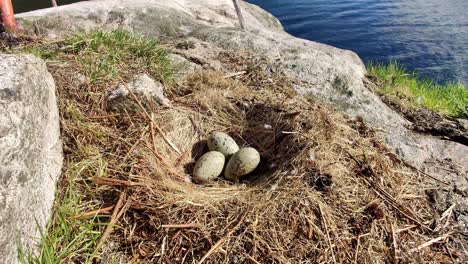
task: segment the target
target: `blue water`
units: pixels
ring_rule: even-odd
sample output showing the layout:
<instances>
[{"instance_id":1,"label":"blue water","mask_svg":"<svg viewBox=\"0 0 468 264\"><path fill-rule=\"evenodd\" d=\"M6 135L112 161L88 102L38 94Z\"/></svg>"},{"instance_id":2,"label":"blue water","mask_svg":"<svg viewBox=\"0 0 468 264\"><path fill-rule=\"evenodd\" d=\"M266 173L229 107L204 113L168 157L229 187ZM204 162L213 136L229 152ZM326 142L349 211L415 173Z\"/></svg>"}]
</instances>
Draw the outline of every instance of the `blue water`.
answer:
<instances>
[{"instance_id":1,"label":"blue water","mask_svg":"<svg viewBox=\"0 0 468 264\"><path fill-rule=\"evenodd\" d=\"M15 13L19 13L38 9L47 8L52 7L51 0L12 0L13 7L15 11ZM76 2L79 2L79 0L56 0L57 4L60 5L68 4Z\"/></svg>"},{"instance_id":2,"label":"blue water","mask_svg":"<svg viewBox=\"0 0 468 264\"><path fill-rule=\"evenodd\" d=\"M366 63L371 62L387 63L391 61L397 61L409 69L418 71L423 77L429 77L439 82L452 81L460 81L468 83L468 0L247 0L252 3L262 7L278 17L287 31L295 36L355 51Z\"/></svg>"}]
</instances>

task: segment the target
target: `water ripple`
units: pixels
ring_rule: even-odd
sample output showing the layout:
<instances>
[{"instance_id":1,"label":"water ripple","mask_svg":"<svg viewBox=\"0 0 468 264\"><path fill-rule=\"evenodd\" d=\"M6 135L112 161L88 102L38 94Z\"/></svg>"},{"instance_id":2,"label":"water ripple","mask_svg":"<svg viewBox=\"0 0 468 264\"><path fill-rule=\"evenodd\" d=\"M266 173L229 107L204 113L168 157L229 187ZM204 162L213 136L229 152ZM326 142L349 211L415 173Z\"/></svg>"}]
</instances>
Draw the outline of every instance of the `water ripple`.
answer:
<instances>
[{"instance_id":1,"label":"water ripple","mask_svg":"<svg viewBox=\"0 0 468 264\"><path fill-rule=\"evenodd\" d=\"M440 82L457 80L468 83L468 16L464 13L468 12L468 1L464 0L318 0L249 0L249 2L256 4L271 12L280 19L288 32L299 37L308 39L355 51L367 62L372 61L386 63L397 60L410 69L417 70L423 76L430 77Z\"/></svg>"}]
</instances>

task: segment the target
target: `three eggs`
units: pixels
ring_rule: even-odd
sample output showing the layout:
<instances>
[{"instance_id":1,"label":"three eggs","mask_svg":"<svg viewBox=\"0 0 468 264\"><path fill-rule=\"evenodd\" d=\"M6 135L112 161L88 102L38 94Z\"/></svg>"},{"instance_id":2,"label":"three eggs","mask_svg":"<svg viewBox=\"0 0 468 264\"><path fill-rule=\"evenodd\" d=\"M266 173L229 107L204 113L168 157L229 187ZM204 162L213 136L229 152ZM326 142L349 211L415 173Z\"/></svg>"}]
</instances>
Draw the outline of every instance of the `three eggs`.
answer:
<instances>
[{"instance_id":1,"label":"three eggs","mask_svg":"<svg viewBox=\"0 0 468 264\"><path fill-rule=\"evenodd\" d=\"M207 144L210 151L204 154L196 163L193 171L193 175L196 180L202 182L208 182L213 180L220 176L224 168L224 177L229 180L238 181L244 176L254 171L260 162L260 153L255 149L250 147L242 148L240 149L234 139L225 133L221 132L212 132L207 140ZM227 159L227 163L225 169L224 166Z\"/></svg>"}]
</instances>

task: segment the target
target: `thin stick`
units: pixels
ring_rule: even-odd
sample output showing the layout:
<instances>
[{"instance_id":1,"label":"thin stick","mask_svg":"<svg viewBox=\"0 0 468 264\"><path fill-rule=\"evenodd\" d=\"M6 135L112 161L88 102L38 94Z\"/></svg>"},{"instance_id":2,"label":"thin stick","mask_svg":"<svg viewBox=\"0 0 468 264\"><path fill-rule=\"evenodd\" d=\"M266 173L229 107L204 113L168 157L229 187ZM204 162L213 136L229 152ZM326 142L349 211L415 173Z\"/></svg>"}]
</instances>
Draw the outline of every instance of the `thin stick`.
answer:
<instances>
[{"instance_id":1,"label":"thin stick","mask_svg":"<svg viewBox=\"0 0 468 264\"><path fill-rule=\"evenodd\" d=\"M121 192L119 199L116 204L110 221L105 230L103 234L99 240L94 251L92 256L96 256L100 248L107 239L108 237L111 233L116 222L117 222L118 218L121 214L119 213L121 208L122 208L123 202L125 198L125 192Z\"/></svg>"},{"instance_id":2,"label":"thin stick","mask_svg":"<svg viewBox=\"0 0 468 264\"><path fill-rule=\"evenodd\" d=\"M419 172L425 176L434 180L445 185L450 186L450 184L437 178L436 177L429 174L409 164L405 164L407 163L404 164L411 168L412 168Z\"/></svg>"},{"instance_id":3,"label":"thin stick","mask_svg":"<svg viewBox=\"0 0 468 264\"><path fill-rule=\"evenodd\" d=\"M419 227L416 225L412 225L401 229L396 230L395 234L396 233L400 233L414 228Z\"/></svg>"},{"instance_id":4,"label":"thin stick","mask_svg":"<svg viewBox=\"0 0 468 264\"><path fill-rule=\"evenodd\" d=\"M156 153L157 151L157 149L155 137L154 125L153 122L150 122L150 129L151 137L153 145L153 148ZM151 120L153 120L154 114L155 113L151 113Z\"/></svg>"},{"instance_id":5,"label":"thin stick","mask_svg":"<svg viewBox=\"0 0 468 264\"><path fill-rule=\"evenodd\" d=\"M246 255L246 257L250 259L250 260L256 264L262 264L249 255Z\"/></svg>"},{"instance_id":6,"label":"thin stick","mask_svg":"<svg viewBox=\"0 0 468 264\"><path fill-rule=\"evenodd\" d=\"M398 263L396 253L397 255L397 237L395 231L395 227L394 229L393 223L390 222L391 232L392 245L393 249L392 252L393 263L396 264Z\"/></svg>"},{"instance_id":7,"label":"thin stick","mask_svg":"<svg viewBox=\"0 0 468 264\"><path fill-rule=\"evenodd\" d=\"M453 233L451 232L448 233L444 235L430 240L418 246L418 247L411 250L408 252L412 253L416 251L420 251L420 250L429 246L442 240L444 240Z\"/></svg>"},{"instance_id":8,"label":"thin stick","mask_svg":"<svg viewBox=\"0 0 468 264\"><path fill-rule=\"evenodd\" d=\"M440 219L437 220L438 224L437 225L434 229L435 232L439 231L446 227L449 223L450 217L452 214L454 207L455 209L456 204L452 204L452 206L451 206L441 215ZM444 220L445 218L445 221L443 225L442 222Z\"/></svg>"},{"instance_id":9,"label":"thin stick","mask_svg":"<svg viewBox=\"0 0 468 264\"><path fill-rule=\"evenodd\" d=\"M89 116L85 118L93 120L96 119L103 119L117 117L123 116L127 116L127 114L108 114L110 115L96 116Z\"/></svg>"},{"instance_id":10,"label":"thin stick","mask_svg":"<svg viewBox=\"0 0 468 264\"><path fill-rule=\"evenodd\" d=\"M57 7L57 3L56 0L51 0L51 3L53 7Z\"/></svg>"},{"instance_id":11,"label":"thin stick","mask_svg":"<svg viewBox=\"0 0 468 264\"><path fill-rule=\"evenodd\" d=\"M327 225L322 209L320 204L319 203L319 208L322 219L322 220L324 223L325 228L328 242L332 255L332 257L335 264L336 262L336 260L334 252L331 241L329 234L328 226Z\"/></svg>"},{"instance_id":12,"label":"thin stick","mask_svg":"<svg viewBox=\"0 0 468 264\"><path fill-rule=\"evenodd\" d=\"M239 1L240 0L233 0L233 1L236 11L239 21L241 29L244 30L245 28L244 19L241 8Z\"/></svg>"},{"instance_id":13,"label":"thin stick","mask_svg":"<svg viewBox=\"0 0 468 264\"><path fill-rule=\"evenodd\" d=\"M154 127L168 145L174 149L179 155L181 155L181 151L167 138L161 128L157 125L153 119L148 113L144 107L141 102L133 92L125 83L123 80L123 79L120 78L121 81L124 86L129 92L137 103L140 108L147 118L153 123Z\"/></svg>"},{"instance_id":14,"label":"thin stick","mask_svg":"<svg viewBox=\"0 0 468 264\"><path fill-rule=\"evenodd\" d=\"M72 219L78 219L93 216L100 214L107 214L111 213L114 206L110 206L110 207L101 208L96 210L91 211L79 214L72 217L70 218Z\"/></svg>"},{"instance_id":15,"label":"thin stick","mask_svg":"<svg viewBox=\"0 0 468 264\"><path fill-rule=\"evenodd\" d=\"M358 235L357 239L357 243L354 257L354 263L357 263L357 259L360 245L360 240L361 236Z\"/></svg>"},{"instance_id":16,"label":"thin stick","mask_svg":"<svg viewBox=\"0 0 468 264\"><path fill-rule=\"evenodd\" d=\"M211 248L202 258L199 262L198 264L201 264L221 246L222 246L227 239L227 236L221 239L214 245Z\"/></svg>"},{"instance_id":17,"label":"thin stick","mask_svg":"<svg viewBox=\"0 0 468 264\"><path fill-rule=\"evenodd\" d=\"M96 184L100 185L117 186L142 186L142 184L133 182L115 179L104 177L92 177L91 180Z\"/></svg>"},{"instance_id":18,"label":"thin stick","mask_svg":"<svg viewBox=\"0 0 468 264\"><path fill-rule=\"evenodd\" d=\"M190 149L188 149L177 159L176 164L176 166L179 166L184 159L186 158L190 151Z\"/></svg>"},{"instance_id":19,"label":"thin stick","mask_svg":"<svg viewBox=\"0 0 468 264\"><path fill-rule=\"evenodd\" d=\"M227 233L225 237L222 238L216 243L211 248L202 258L198 263L199 264L201 264L210 256L220 247L224 244L227 239L238 229L243 222L244 219L247 214L246 212L239 221L237 225Z\"/></svg>"},{"instance_id":20,"label":"thin stick","mask_svg":"<svg viewBox=\"0 0 468 264\"><path fill-rule=\"evenodd\" d=\"M199 127L195 121L192 116L189 116L189 118L196 131L198 132L199 136L205 136L205 137L207 136L206 133L203 132Z\"/></svg>"},{"instance_id":21,"label":"thin stick","mask_svg":"<svg viewBox=\"0 0 468 264\"><path fill-rule=\"evenodd\" d=\"M155 151L153 149L150 145L149 147L147 144L145 146L162 162L164 163L171 173L175 175L176 176L178 176L181 180L185 180L185 175L181 174L177 172L176 168L169 163L162 155Z\"/></svg>"},{"instance_id":22,"label":"thin stick","mask_svg":"<svg viewBox=\"0 0 468 264\"><path fill-rule=\"evenodd\" d=\"M225 79L234 77L245 74L247 72L245 71L241 71L239 72L228 74L222 77Z\"/></svg>"},{"instance_id":23,"label":"thin stick","mask_svg":"<svg viewBox=\"0 0 468 264\"><path fill-rule=\"evenodd\" d=\"M190 228L197 228L199 227L198 224L190 223L192 224L169 224L163 225L160 227L165 228L175 228L179 229Z\"/></svg>"}]
</instances>

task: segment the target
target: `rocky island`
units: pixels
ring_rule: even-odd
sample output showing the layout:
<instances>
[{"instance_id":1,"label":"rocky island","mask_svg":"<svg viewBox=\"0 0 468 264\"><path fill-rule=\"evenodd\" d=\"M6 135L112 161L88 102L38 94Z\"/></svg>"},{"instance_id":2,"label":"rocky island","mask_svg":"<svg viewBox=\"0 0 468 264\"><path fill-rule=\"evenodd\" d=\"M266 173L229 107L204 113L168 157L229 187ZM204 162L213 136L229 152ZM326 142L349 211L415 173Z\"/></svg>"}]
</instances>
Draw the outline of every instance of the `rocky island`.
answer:
<instances>
[{"instance_id":1,"label":"rocky island","mask_svg":"<svg viewBox=\"0 0 468 264\"><path fill-rule=\"evenodd\" d=\"M105 0L84 2L20 14L16 17L22 29L17 35L2 36L0 44L0 263L154 263L303 263L336 262L466 262L467 194L468 153L466 119L450 118L425 110L416 115L406 112L376 91L381 81L368 75L365 65L355 53L291 36L285 32L277 19L257 6L241 2L246 28L241 31L232 0L169 1L159 0ZM194 183L191 176L195 162L207 149L206 138L212 131L220 131L232 136L241 147L254 147L260 154L260 164L246 179L236 183L221 179L205 184ZM439 120L437 128L423 129L421 116ZM451 137L439 132L449 130Z\"/></svg>"}]
</instances>

